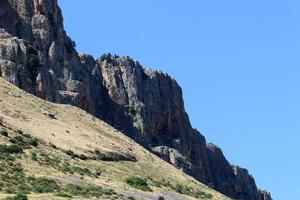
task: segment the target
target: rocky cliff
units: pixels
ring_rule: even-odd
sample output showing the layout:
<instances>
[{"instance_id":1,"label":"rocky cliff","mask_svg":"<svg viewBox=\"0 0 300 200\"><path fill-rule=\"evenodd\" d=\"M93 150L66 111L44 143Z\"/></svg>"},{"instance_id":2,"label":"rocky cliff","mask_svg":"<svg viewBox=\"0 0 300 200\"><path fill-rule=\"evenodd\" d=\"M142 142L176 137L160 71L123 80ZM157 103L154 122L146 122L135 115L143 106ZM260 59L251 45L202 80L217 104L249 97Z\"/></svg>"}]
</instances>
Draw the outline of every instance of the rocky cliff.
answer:
<instances>
[{"instance_id":1,"label":"rocky cliff","mask_svg":"<svg viewBox=\"0 0 300 200\"><path fill-rule=\"evenodd\" d=\"M79 107L111 124L152 151L165 160L213 188L235 199L252 200L271 200L270 193L257 189L254 179L246 170L239 167L230 165L219 148L212 144L207 144L204 137L196 130L192 128L188 116L185 111L181 88L174 79L164 73L142 67L138 62L128 57L123 57L107 54L96 60L87 54L78 54L75 49L75 43L65 34L61 12L56 0L0 0L0 75L12 83L23 89L48 101L71 104Z\"/></svg>"}]
</instances>

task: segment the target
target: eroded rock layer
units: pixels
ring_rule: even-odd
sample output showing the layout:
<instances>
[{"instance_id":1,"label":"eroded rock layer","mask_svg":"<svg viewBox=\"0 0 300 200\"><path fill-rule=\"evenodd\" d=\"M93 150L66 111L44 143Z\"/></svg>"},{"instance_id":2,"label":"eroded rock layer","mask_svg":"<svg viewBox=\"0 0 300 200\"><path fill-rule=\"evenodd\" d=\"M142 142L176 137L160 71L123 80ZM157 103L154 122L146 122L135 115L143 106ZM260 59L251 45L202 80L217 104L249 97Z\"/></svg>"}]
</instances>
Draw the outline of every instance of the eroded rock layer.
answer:
<instances>
[{"instance_id":1,"label":"eroded rock layer","mask_svg":"<svg viewBox=\"0 0 300 200\"><path fill-rule=\"evenodd\" d=\"M128 57L121 57L107 54L96 60L92 56L85 54L78 54L75 49L75 44L66 34L63 27L63 20L61 12L56 0L0 0L0 75L10 82L31 93L49 101L75 105L100 118L122 131L168 162L213 188L235 199L252 200L271 200L270 193L257 189L254 179L246 170L239 167L230 165L219 148L212 144L207 144L204 137L196 130L192 128L188 116L185 112L181 89L175 80L166 74L152 69L144 68L136 61Z\"/></svg>"}]
</instances>

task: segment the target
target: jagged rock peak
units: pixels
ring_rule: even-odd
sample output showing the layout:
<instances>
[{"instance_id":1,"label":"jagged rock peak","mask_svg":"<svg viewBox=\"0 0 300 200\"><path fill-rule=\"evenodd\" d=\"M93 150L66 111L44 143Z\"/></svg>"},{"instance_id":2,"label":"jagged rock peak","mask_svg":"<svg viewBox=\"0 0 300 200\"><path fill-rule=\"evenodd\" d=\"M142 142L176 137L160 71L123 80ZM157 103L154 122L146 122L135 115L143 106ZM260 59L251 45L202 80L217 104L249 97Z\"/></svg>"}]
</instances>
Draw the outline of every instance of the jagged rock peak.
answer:
<instances>
[{"instance_id":1,"label":"jagged rock peak","mask_svg":"<svg viewBox=\"0 0 300 200\"><path fill-rule=\"evenodd\" d=\"M167 78L171 79L176 82L175 78L170 76L168 73L164 72L163 71L148 67L143 67L140 63L140 62L128 56L120 56L116 54L108 53L106 53L101 56L101 57L97 59L97 62L102 63L106 62L107 63L111 65L119 65L136 68L142 68L143 70L150 78L159 74L160 75L166 76Z\"/></svg>"}]
</instances>

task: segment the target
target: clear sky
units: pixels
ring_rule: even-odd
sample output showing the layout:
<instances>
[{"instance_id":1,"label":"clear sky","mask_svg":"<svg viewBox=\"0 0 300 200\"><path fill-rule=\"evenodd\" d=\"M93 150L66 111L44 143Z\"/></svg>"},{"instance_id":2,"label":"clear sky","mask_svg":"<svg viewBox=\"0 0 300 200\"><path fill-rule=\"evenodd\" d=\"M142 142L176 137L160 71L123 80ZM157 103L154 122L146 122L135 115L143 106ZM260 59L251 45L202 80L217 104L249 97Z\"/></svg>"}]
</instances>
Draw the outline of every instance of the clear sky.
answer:
<instances>
[{"instance_id":1,"label":"clear sky","mask_svg":"<svg viewBox=\"0 0 300 200\"><path fill-rule=\"evenodd\" d=\"M77 44L77 49L82 52L87 52L97 57L106 52L110 52L121 55L127 55L139 61L145 66L162 70L175 77L183 89L186 108L189 114L193 126L198 129L206 136L207 140L220 146L230 162L247 168L254 176L258 186L269 190L275 200L295 200L300 198L300 61L300 1L296 0L184 0L110 0L106 1L92 0L80 1L58 0L63 10L66 31Z\"/></svg>"}]
</instances>

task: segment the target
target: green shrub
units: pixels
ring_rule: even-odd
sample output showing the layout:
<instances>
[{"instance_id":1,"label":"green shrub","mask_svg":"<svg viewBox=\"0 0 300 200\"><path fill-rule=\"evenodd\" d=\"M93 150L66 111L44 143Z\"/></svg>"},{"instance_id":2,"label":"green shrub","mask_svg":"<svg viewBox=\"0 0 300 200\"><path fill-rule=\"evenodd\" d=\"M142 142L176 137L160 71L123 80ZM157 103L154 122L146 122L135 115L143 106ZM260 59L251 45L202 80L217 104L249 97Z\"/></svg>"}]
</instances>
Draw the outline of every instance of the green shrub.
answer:
<instances>
[{"instance_id":1,"label":"green shrub","mask_svg":"<svg viewBox=\"0 0 300 200\"><path fill-rule=\"evenodd\" d=\"M64 152L66 153L66 154L70 156L72 157L70 158L74 158L73 159L78 157L78 155L73 152L74 151L68 150Z\"/></svg>"},{"instance_id":2,"label":"green shrub","mask_svg":"<svg viewBox=\"0 0 300 200\"><path fill-rule=\"evenodd\" d=\"M37 147L38 145L38 140L37 138L33 138L29 135L23 134L23 133L22 131L22 135L13 136L15 137L9 139L10 142L14 144L18 145L24 148L29 148L31 146Z\"/></svg>"},{"instance_id":3,"label":"green shrub","mask_svg":"<svg viewBox=\"0 0 300 200\"><path fill-rule=\"evenodd\" d=\"M122 154L114 152L109 152L103 153L96 149L95 151L96 157L95 159L97 160L108 161L112 161L116 162L121 161L128 161L135 162L137 161L135 157L131 155L126 154Z\"/></svg>"},{"instance_id":4,"label":"green shrub","mask_svg":"<svg viewBox=\"0 0 300 200\"><path fill-rule=\"evenodd\" d=\"M131 177L126 178L125 182L129 185L137 189L144 191L152 191L152 190L148 185L147 181L139 177L133 176L129 176Z\"/></svg>"},{"instance_id":5,"label":"green shrub","mask_svg":"<svg viewBox=\"0 0 300 200\"><path fill-rule=\"evenodd\" d=\"M51 143L49 143L49 146L54 149L57 149L57 146Z\"/></svg>"},{"instance_id":6,"label":"green shrub","mask_svg":"<svg viewBox=\"0 0 300 200\"><path fill-rule=\"evenodd\" d=\"M12 197L8 197L4 200L28 200L28 199L27 195L26 195L22 193L18 193L16 196Z\"/></svg>"},{"instance_id":7,"label":"green shrub","mask_svg":"<svg viewBox=\"0 0 300 200\"><path fill-rule=\"evenodd\" d=\"M8 146L4 145L0 145L0 154L18 154L23 152L22 146L21 148L20 146L16 144L13 144Z\"/></svg>"},{"instance_id":8,"label":"green shrub","mask_svg":"<svg viewBox=\"0 0 300 200\"><path fill-rule=\"evenodd\" d=\"M45 153L46 152L42 152L40 153L41 159L39 159L40 164L46 165L47 166L51 166L55 168L57 168L60 164L61 160L59 156L51 156Z\"/></svg>"},{"instance_id":9,"label":"green shrub","mask_svg":"<svg viewBox=\"0 0 300 200\"><path fill-rule=\"evenodd\" d=\"M61 171L65 173L74 174L74 172L71 165L67 162L65 161L59 169L59 171Z\"/></svg>"},{"instance_id":10,"label":"green shrub","mask_svg":"<svg viewBox=\"0 0 300 200\"><path fill-rule=\"evenodd\" d=\"M9 187L5 189L5 192L8 194L12 194L16 193L16 188L13 187Z\"/></svg>"},{"instance_id":11,"label":"green shrub","mask_svg":"<svg viewBox=\"0 0 300 200\"><path fill-rule=\"evenodd\" d=\"M153 180L152 182L155 186L160 188L163 187L169 188L177 192L178 193L186 195L197 198L206 199L211 199L212 197L212 195L204 192L198 189L183 185L179 183L175 184L175 185L171 183L171 182L164 179L160 179L162 180Z\"/></svg>"},{"instance_id":12,"label":"green shrub","mask_svg":"<svg viewBox=\"0 0 300 200\"><path fill-rule=\"evenodd\" d=\"M0 173L0 182L2 186L0 187L7 193L14 194L20 192L26 192L30 189L26 182L26 178L24 170L21 164L8 160L4 160L0 162L1 168Z\"/></svg>"},{"instance_id":13,"label":"green shrub","mask_svg":"<svg viewBox=\"0 0 300 200\"><path fill-rule=\"evenodd\" d=\"M170 183L171 182L164 179L160 179L162 180L153 180L153 184L157 187L161 188L162 187L172 188L174 186Z\"/></svg>"},{"instance_id":14,"label":"green shrub","mask_svg":"<svg viewBox=\"0 0 300 200\"><path fill-rule=\"evenodd\" d=\"M101 171L95 170L95 172L93 172L89 169L88 168L75 165L71 165L69 162L65 161L61 164L62 163L58 163L55 165L53 167L60 171L64 173L75 174L75 173L80 175L82 176L86 176L84 175L91 177L97 177L101 175Z\"/></svg>"},{"instance_id":15,"label":"green shrub","mask_svg":"<svg viewBox=\"0 0 300 200\"><path fill-rule=\"evenodd\" d=\"M1 130L0 133L2 136L7 137L8 137L8 132L5 130Z\"/></svg>"},{"instance_id":16,"label":"green shrub","mask_svg":"<svg viewBox=\"0 0 300 200\"><path fill-rule=\"evenodd\" d=\"M99 197L105 195L109 196L116 195L116 193L114 190L110 189L104 189L100 187L91 185L87 186L82 186L70 184L65 187L64 192L72 196L92 197Z\"/></svg>"},{"instance_id":17,"label":"green shrub","mask_svg":"<svg viewBox=\"0 0 300 200\"><path fill-rule=\"evenodd\" d=\"M21 130L17 130L16 132L19 134L23 135L25 133Z\"/></svg>"},{"instance_id":18,"label":"green shrub","mask_svg":"<svg viewBox=\"0 0 300 200\"><path fill-rule=\"evenodd\" d=\"M77 166L72 166L72 169L74 172L83 176L86 175L92 177L94 175L88 168L84 168Z\"/></svg>"},{"instance_id":19,"label":"green shrub","mask_svg":"<svg viewBox=\"0 0 300 200\"><path fill-rule=\"evenodd\" d=\"M52 193L59 189L61 189L60 188L57 182L54 180L49 179L42 177L37 178L33 177L29 177L28 180L28 181L32 187L32 189L34 192L41 193Z\"/></svg>"},{"instance_id":20,"label":"green shrub","mask_svg":"<svg viewBox=\"0 0 300 200\"><path fill-rule=\"evenodd\" d=\"M18 135L19 136L16 136L12 138L9 139L10 142L14 144L17 144L21 146L25 146L26 144L26 143L23 137Z\"/></svg>"},{"instance_id":21,"label":"green shrub","mask_svg":"<svg viewBox=\"0 0 300 200\"><path fill-rule=\"evenodd\" d=\"M72 198L73 196L69 194L63 192L59 192L55 194L55 196L67 198Z\"/></svg>"},{"instance_id":22,"label":"green shrub","mask_svg":"<svg viewBox=\"0 0 300 200\"><path fill-rule=\"evenodd\" d=\"M190 196L197 198L206 199L211 199L213 196L210 194L204 192L198 189L195 189L191 187L185 186L181 184L177 184L174 186L172 186L172 189L181 194L182 194Z\"/></svg>"},{"instance_id":23,"label":"green shrub","mask_svg":"<svg viewBox=\"0 0 300 200\"><path fill-rule=\"evenodd\" d=\"M29 141L29 145L34 146L32 147L37 147L38 145L38 139L36 138L31 138Z\"/></svg>"},{"instance_id":24,"label":"green shrub","mask_svg":"<svg viewBox=\"0 0 300 200\"><path fill-rule=\"evenodd\" d=\"M174 188L174 189L177 193L184 194L184 189L183 185L179 184L176 184Z\"/></svg>"},{"instance_id":25,"label":"green shrub","mask_svg":"<svg viewBox=\"0 0 300 200\"><path fill-rule=\"evenodd\" d=\"M38 158L36 153L35 152L31 152L31 159L35 161L38 161Z\"/></svg>"},{"instance_id":26,"label":"green shrub","mask_svg":"<svg viewBox=\"0 0 300 200\"><path fill-rule=\"evenodd\" d=\"M82 160L87 160L89 158L85 155L83 154L81 154L77 157Z\"/></svg>"}]
</instances>

